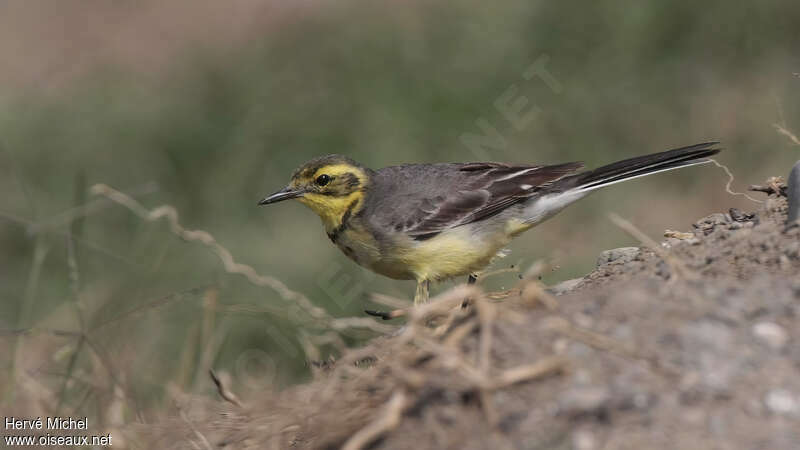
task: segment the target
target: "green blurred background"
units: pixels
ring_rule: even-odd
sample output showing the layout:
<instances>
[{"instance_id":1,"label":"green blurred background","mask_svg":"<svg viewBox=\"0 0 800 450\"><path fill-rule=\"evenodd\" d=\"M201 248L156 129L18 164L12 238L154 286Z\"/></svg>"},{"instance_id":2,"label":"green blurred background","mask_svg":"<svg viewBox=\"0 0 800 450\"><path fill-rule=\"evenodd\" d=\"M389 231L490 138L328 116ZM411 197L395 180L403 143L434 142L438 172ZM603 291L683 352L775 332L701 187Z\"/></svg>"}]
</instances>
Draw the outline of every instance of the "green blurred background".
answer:
<instances>
[{"instance_id":1,"label":"green blurred background","mask_svg":"<svg viewBox=\"0 0 800 450\"><path fill-rule=\"evenodd\" d=\"M631 156L716 139L725 149L718 159L736 173L736 191L773 175L785 175L800 149L774 128L773 123L800 130L800 2L769 0L740 5L722 1L624 1L402 2L150 1L134 2L14 0L0 4L0 323L1 329L88 330L107 362L73 339L37 331L24 338L0 334L0 385L10 386L14 372L34 378L76 411L101 407L85 398L102 397L87 379L101 365L127 394L126 418L158 403L167 384L198 391L210 389L205 373L209 365L232 373L240 389L289 384L308 378L309 369L299 336L326 331L306 326L276 293L224 272L217 257L205 247L176 238L164 223L145 223L123 208L91 197L86 188L100 182L132 194L147 207L173 204L186 228L207 230L240 261L277 278L338 317L361 316L371 291L408 299L414 283L389 280L364 272L330 245L316 217L297 203L256 208L256 201L284 185L295 167L316 155L342 152L373 168L405 162L468 161L486 158L511 162L554 163L581 159L590 167ZM726 174L710 165L620 184L597 194L516 240L509 255L496 268L546 259L560 267L544 279L551 283L588 273L602 249L636 244L607 220L607 211L617 212L657 239L666 228L686 230L696 218L732 207L753 210L756 204L725 193ZM506 95L525 98L537 114L525 126L514 127L494 105ZM470 146L464 136L483 134L488 123L504 145ZM21 389L9 388L0 406L21 408ZM490 278L489 288L511 286L514 274ZM548 75L525 77L526 70L538 60ZM72 271L68 249L69 235L76 239ZM73 210L90 201L90 211Z\"/></svg>"}]
</instances>

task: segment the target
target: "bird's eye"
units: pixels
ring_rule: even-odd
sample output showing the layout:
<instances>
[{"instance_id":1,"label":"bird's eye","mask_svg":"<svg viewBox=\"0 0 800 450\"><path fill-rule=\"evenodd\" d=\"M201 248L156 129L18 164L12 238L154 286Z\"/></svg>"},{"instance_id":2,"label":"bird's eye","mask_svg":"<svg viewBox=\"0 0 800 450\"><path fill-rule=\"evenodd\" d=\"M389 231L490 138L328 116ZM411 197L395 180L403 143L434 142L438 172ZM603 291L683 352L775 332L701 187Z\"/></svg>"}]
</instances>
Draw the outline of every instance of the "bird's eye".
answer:
<instances>
[{"instance_id":1,"label":"bird's eye","mask_svg":"<svg viewBox=\"0 0 800 450\"><path fill-rule=\"evenodd\" d=\"M322 174L316 178L315 183L319 186L324 186L328 184L331 180L330 176L326 174Z\"/></svg>"}]
</instances>

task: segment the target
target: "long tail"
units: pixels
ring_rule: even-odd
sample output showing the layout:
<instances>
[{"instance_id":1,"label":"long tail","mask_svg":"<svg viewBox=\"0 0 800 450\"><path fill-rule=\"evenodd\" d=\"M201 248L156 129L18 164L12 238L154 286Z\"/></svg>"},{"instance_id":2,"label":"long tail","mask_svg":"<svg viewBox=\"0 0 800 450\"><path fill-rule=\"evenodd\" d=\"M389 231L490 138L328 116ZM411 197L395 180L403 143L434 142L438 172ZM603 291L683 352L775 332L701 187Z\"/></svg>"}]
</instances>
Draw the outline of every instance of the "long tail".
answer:
<instances>
[{"instance_id":1,"label":"long tail","mask_svg":"<svg viewBox=\"0 0 800 450\"><path fill-rule=\"evenodd\" d=\"M708 142L690 146L642 156L632 158L620 161L562 179L559 188L567 189L576 193L584 193L620 182L656 173L709 162L708 157L718 153L720 149L713 148L719 142Z\"/></svg>"}]
</instances>

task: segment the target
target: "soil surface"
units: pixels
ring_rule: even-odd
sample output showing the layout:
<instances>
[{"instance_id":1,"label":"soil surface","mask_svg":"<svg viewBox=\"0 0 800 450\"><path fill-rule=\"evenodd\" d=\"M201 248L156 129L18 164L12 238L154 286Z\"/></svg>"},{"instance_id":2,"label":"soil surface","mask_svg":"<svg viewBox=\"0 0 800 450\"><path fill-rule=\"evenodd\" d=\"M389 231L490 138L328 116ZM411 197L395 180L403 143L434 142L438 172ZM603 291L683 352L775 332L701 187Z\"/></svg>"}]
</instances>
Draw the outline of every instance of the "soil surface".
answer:
<instances>
[{"instance_id":1,"label":"soil surface","mask_svg":"<svg viewBox=\"0 0 800 450\"><path fill-rule=\"evenodd\" d=\"M180 418L149 431L152 447L221 448L362 448L385 449L436 448L469 449L800 449L800 226L786 226L786 198L772 194L758 211L712 214L660 243L658 250L633 247L604 252L592 274L557 287L553 296L542 291L533 272L511 291L484 295L463 290L442 295L441 307L415 313L393 337L378 337L365 347L349 351L336 361L317 365L314 382L281 391L249 395L240 407L220 399L193 399ZM473 299L467 308L459 306L464 295Z\"/></svg>"}]
</instances>

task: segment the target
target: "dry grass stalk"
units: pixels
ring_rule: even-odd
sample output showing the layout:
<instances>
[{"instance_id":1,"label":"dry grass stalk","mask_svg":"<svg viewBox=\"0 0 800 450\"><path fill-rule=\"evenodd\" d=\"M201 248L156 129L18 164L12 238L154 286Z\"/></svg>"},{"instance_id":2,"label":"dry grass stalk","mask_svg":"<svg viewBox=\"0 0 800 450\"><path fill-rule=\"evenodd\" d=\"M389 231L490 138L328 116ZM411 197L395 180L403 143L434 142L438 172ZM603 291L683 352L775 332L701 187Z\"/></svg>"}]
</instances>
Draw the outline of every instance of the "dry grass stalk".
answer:
<instances>
[{"instance_id":1,"label":"dry grass stalk","mask_svg":"<svg viewBox=\"0 0 800 450\"><path fill-rule=\"evenodd\" d=\"M504 371L492 380L490 388L494 390L501 389L521 382L530 381L548 376L564 370L568 365L569 361L565 358L560 356L553 356L541 360L531 364L520 366Z\"/></svg>"},{"instance_id":2,"label":"dry grass stalk","mask_svg":"<svg viewBox=\"0 0 800 450\"><path fill-rule=\"evenodd\" d=\"M694 280L698 279L698 275L688 269L682 261L672 254L667 251L661 246L630 222L626 220L614 213L609 213L610 220L618 227L629 234L636 239L643 245L651 249L663 260L667 263L675 274L682 277L687 280Z\"/></svg>"},{"instance_id":3,"label":"dry grass stalk","mask_svg":"<svg viewBox=\"0 0 800 450\"><path fill-rule=\"evenodd\" d=\"M195 435L199 440L202 445L202 447L190 440L190 442L194 448L198 449L213 450L213 449L207 438L201 433L189 419L188 417L182 409L180 409L180 416L182 420L186 423Z\"/></svg>"},{"instance_id":4,"label":"dry grass stalk","mask_svg":"<svg viewBox=\"0 0 800 450\"><path fill-rule=\"evenodd\" d=\"M296 303L308 313L312 318L321 322L331 328L338 330L355 327L365 328L383 334L391 332L395 327L378 323L367 318L351 318L341 319L332 317L322 308L315 305L304 295L290 289L281 281L273 277L258 274L256 270L248 265L236 262L231 252L220 244L216 240L211 234L203 230L189 230L180 225L178 212L173 206L165 205L149 210L131 197L104 184L96 184L90 190L95 195L101 195L125 207L145 221L153 222L163 219L167 220L172 233L187 241L198 242L208 247L216 254L223 264L224 270L229 273L242 275L252 284L263 287L268 287L278 293L281 298L287 301Z\"/></svg>"},{"instance_id":5,"label":"dry grass stalk","mask_svg":"<svg viewBox=\"0 0 800 450\"><path fill-rule=\"evenodd\" d=\"M237 396L228 388L227 383L222 377L218 376L214 370L210 368L209 374L219 393L222 398L238 407L243 408L244 406Z\"/></svg>"},{"instance_id":6,"label":"dry grass stalk","mask_svg":"<svg viewBox=\"0 0 800 450\"><path fill-rule=\"evenodd\" d=\"M787 185L785 181L782 177L778 176L774 176L768 178L765 185L751 185L748 190L752 191L765 193L768 195L787 196Z\"/></svg>"},{"instance_id":7,"label":"dry grass stalk","mask_svg":"<svg viewBox=\"0 0 800 450\"><path fill-rule=\"evenodd\" d=\"M400 424L402 416L409 403L407 393L403 390L398 390L393 394L391 398L387 403L383 412L376 420L360 430L347 441L342 448L344 450L359 450L364 448L369 444L387 432L392 430Z\"/></svg>"},{"instance_id":8,"label":"dry grass stalk","mask_svg":"<svg viewBox=\"0 0 800 450\"><path fill-rule=\"evenodd\" d=\"M779 124L773 124L777 132L787 137L792 143L796 145L800 145L800 139L793 133L789 130L783 126Z\"/></svg>"},{"instance_id":9,"label":"dry grass stalk","mask_svg":"<svg viewBox=\"0 0 800 450\"><path fill-rule=\"evenodd\" d=\"M526 283L521 287L520 296L522 302L529 305L533 305L539 303L545 306L548 310L553 311L558 310L558 302L554 296L548 292L546 290L540 282L534 280Z\"/></svg>"},{"instance_id":10,"label":"dry grass stalk","mask_svg":"<svg viewBox=\"0 0 800 450\"><path fill-rule=\"evenodd\" d=\"M454 384L461 388L474 391L478 396L488 424L493 427L499 423L499 416L493 404L493 392L517 383L538 379L563 370L567 364L566 358L555 356L493 374L491 357L494 340L493 330L499 311L476 286L462 285L442 294L428 303L408 310L409 321L404 331L397 337L387 340L385 351L393 356L389 366L391 374L400 382L384 406L380 417L369 423L353 435L343 448L360 449L393 430L400 424L407 405L412 403L416 392L429 389L452 389ZM460 343L478 329L477 353L474 361L466 354ZM435 371L415 369L420 360L430 369L439 368L450 374L441 379L431 376ZM341 369L341 363L351 363L366 354L348 354L336 365ZM430 321L447 314L446 322L433 329L427 326ZM472 311L460 308L464 298L470 298L474 305ZM331 392L339 391L331 385ZM465 320L458 321L453 318L459 317Z\"/></svg>"},{"instance_id":11,"label":"dry grass stalk","mask_svg":"<svg viewBox=\"0 0 800 450\"><path fill-rule=\"evenodd\" d=\"M734 196L743 196L749 200L758 203L763 203L763 201L754 198L743 192L737 192L732 190L731 187L734 180L734 176L728 167L724 165L713 159L709 160L718 167L724 170L728 178L725 188L726 192Z\"/></svg>"}]
</instances>

